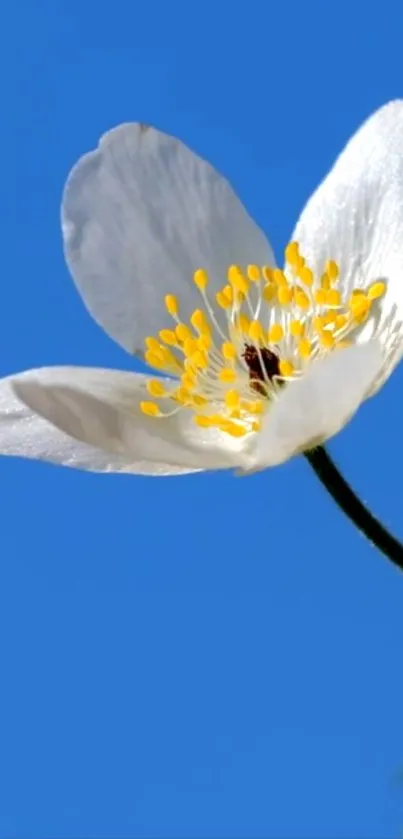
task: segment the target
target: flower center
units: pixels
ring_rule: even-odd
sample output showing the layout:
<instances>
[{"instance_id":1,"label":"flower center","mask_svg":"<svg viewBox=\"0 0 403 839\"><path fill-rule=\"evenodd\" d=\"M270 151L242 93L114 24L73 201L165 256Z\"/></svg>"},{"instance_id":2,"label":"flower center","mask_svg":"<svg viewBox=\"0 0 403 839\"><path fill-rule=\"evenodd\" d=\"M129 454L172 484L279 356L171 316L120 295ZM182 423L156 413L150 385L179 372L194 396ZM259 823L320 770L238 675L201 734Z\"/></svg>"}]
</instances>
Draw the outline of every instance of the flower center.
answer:
<instances>
[{"instance_id":1,"label":"flower center","mask_svg":"<svg viewBox=\"0 0 403 839\"><path fill-rule=\"evenodd\" d=\"M148 393L157 401L142 401L139 407L147 415L155 417L169 416L183 409L192 410L195 423L202 427L215 427L234 437L242 437L260 430L262 416L278 396L282 387L303 375L309 364L332 351L344 349L349 343L348 338L369 316L373 302L385 294L386 286L383 281L375 281L366 289L357 288L346 292L339 281L339 268L333 260L327 261L323 274L316 276L306 263L296 242L291 242L285 250L285 271L265 265L230 266L227 273L227 282L215 295L215 306L207 294L209 275L202 269L196 270L193 280L201 295L203 308L193 311L188 324L181 320L178 300L174 295L166 294L165 305L174 322L172 329L162 329L157 337L146 338L145 359L150 366L169 375L171 380L154 379L147 382Z\"/></svg>"},{"instance_id":2,"label":"flower center","mask_svg":"<svg viewBox=\"0 0 403 839\"><path fill-rule=\"evenodd\" d=\"M252 387L259 392L263 392L260 383L266 380L272 381L275 377L280 377L280 366L278 356L271 350L266 347L262 347L259 353L257 348L252 344L246 344L242 356L246 363L248 368L250 381Z\"/></svg>"}]
</instances>

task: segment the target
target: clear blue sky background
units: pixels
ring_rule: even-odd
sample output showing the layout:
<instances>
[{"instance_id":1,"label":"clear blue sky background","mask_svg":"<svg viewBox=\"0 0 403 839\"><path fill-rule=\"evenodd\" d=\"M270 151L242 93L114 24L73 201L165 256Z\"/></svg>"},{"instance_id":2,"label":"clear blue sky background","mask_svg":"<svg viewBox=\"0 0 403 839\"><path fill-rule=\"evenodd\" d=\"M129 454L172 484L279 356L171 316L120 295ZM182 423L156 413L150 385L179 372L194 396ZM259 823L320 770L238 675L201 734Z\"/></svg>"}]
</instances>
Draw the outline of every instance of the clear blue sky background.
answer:
<instances>
[{"instance_id":1,"label":"clear blue sky background","mask_svg":"<svg viewBox=\"0 0 403 839\"><path fill-rule=\"evenodd\" d=\"M0 837L86 837L332 839L399 837L403 830L403 747L402 698L403 578L359 536L328 499L302 459L245 480L219 474L164 480L91 475L5 458L0 463L2 549L0 559ZM2 122L0 374L42 365L79 364L132 369L132 361L89 319L63 263L59 229L59 202L64 179L77 157L94 146L102 132L122 121L141 119L179 136L229 177L251 212L269 233L279 257L302 205L358 123L386 100L403 94L403 5L398 2L254 2L131 2L26 0L4 6L0 36ZM403 537L402 427L402 368L330 447L361 495Z\"/></svg>"}]
</instances>

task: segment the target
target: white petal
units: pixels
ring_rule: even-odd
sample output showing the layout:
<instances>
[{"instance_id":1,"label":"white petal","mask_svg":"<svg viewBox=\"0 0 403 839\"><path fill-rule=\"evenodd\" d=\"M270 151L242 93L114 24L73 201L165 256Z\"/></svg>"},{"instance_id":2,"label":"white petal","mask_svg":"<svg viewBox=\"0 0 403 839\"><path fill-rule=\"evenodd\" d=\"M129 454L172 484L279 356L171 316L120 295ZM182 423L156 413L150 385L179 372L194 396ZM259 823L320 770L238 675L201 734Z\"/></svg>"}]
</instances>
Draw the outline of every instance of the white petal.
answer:
<instances>
[{"instance_id":1,"label":"white petal","mask_svg":"<svg viewBox=\"0 0 403 839\"><path fill-rule=\"evenodd\" d=\"M152 128L133 123L122 125L103 136L97 149L81 158L72 171L66 184L62 209L62 222L66 258L74 279L92 315L112 336L130 352L142 352L144 338L172 324L163 304L165 294L172 293L180 297L181 313L185 319L202 301L192 282L193 272L200 267L210 271L212 292L226 283L226 268L231 264L273 264L273 254L265 236L249 216L227 182L207 163L198 157L179 141Z\"/></svg>"},{"instance_id":2,"label":"white petal","mask_svg":"<svg viewBox=\"0 0 403 839\"><path fill-rule=\"evenodd\" d=\"M375 317L363 330L361 340L368 340L375 332L384 347L383 369L372 386L374 391L390 373L403 354L403 101L394 101L377 111L359 130L347 145L324 181L308 202L294 231L293 238L300 243L302 252L316 272L322 272L326 259L334 259L339 263L344 284L348 288L365 286L380 278L388 282L388 294L375 308Z\"/></svg>"},{"instance_id":3,"label":"white petal","mask_svg":"<svg viewBox=\"0 0 403 839\"><path fill-rule=\"evenodd\" d=\"M295 454L319 444L335 434L348 422L365 397L380 362L381 352L378 342L374 340L367 344L334 351L323 360L313 364L302 378L288 385L265 419L263 428L258 437L255 454L250 463L250 469L259 469L280 464Z\"/></svg>"},{"instance_id":4,"label":"white petal","mask_svg":"<svg viewBox=\"0 0 403 839\"><path fill-rule=\"evenodd\" d=\"M139 401L150 398L145 389L146 377L139 374L84 368L45 368L26 372L12 379L12 387L18 398L36 414L75 440L116 456L126 464L126 471L145 472L145 463L156 464L158 471L197 471L205 469L227 468L241 463L245 444L213 429L200 429L193 423L191 411L183 410L171 417L155 418L144 416L139 407ZM13 446L18 446L18 428ZM5 427L3 451L7 440ZM25 445L22 438L21 449Z\"/></svg>"},{"instance_id":5,"label":"white petal","mask_svg":"<svg viewBox=\"0 0 403 839\"><path fill-rule=\"evenodd\" d=\"M127 457L115 453L103 451L94 446L79 442L61 431L52 424L34 412L18 398L13 389L12 383L22 381L26 374L19 375L0 380L0 455L20 457L45 461L73 468L95 472L122 473L132 473L148 475L177 475L199 470L173 466L163 463L147 461L128 461Z\"/></svg>"}]
</instances>

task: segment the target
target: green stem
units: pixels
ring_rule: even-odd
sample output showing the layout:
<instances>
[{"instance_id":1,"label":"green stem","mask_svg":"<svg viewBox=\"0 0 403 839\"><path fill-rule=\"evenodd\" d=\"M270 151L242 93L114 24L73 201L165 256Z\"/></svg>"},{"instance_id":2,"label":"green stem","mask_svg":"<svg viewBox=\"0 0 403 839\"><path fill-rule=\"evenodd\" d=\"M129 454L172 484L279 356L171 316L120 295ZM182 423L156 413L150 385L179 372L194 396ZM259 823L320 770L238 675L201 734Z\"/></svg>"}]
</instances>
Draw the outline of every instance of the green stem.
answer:
<instances>
[{"instance_id":1,"label":"green stem","mask_svg":"<svg viewBox=\"0 0 403 839\"><path fill-rule=\"evenodd\" d=\"M319 447L305 453L305 456L319 479L341 509L367 538L373 544L391 560L399 569L403 571L403 545L374 517L357 496L343 477L335 465L324 447Z\"/></svg>"}]
</instances>

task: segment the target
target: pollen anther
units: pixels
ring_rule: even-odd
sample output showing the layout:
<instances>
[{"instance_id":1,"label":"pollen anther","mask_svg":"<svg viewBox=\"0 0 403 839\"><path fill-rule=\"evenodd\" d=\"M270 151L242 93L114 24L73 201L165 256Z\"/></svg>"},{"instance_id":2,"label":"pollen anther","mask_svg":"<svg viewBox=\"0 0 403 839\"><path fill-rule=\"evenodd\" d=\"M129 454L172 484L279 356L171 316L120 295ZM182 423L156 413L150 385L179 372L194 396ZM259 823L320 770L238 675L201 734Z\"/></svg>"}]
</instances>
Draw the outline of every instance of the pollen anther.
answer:
<instances>
[{"instance_id":1,"label":"pollen anther","mask_svg":"<svg viewBox=\"0 0 403 839\"><path fill-rule=\"evenodd\" d=\"M165 302L166 308L168 312L171 316L177 316L179 310L177 298L171 294L167 294L165 297Z\"/></svg>"},{"instance_id":2,"label":"pollen anther","mask_svg":"<svg viewBox=\"0 0 403 839\"><path fill-rule=\"evenodd\" d=\"M193 280L195 284L200 291L204 291L208 284L208 276L207 272L203 269L199 269L194 272Z\"/></svg>"},{"instance_id":3,"label":"pollen anther","mask_svg":"<svg viewBox=\"0 0 403 839\"><path fill-rule=\"evenodd\" d=\"M141 411L145 414L152 417L157 417L161 415L160 409L155 403L147 401L140 401L140 407Z\"/></svg>"}]
</instances>

